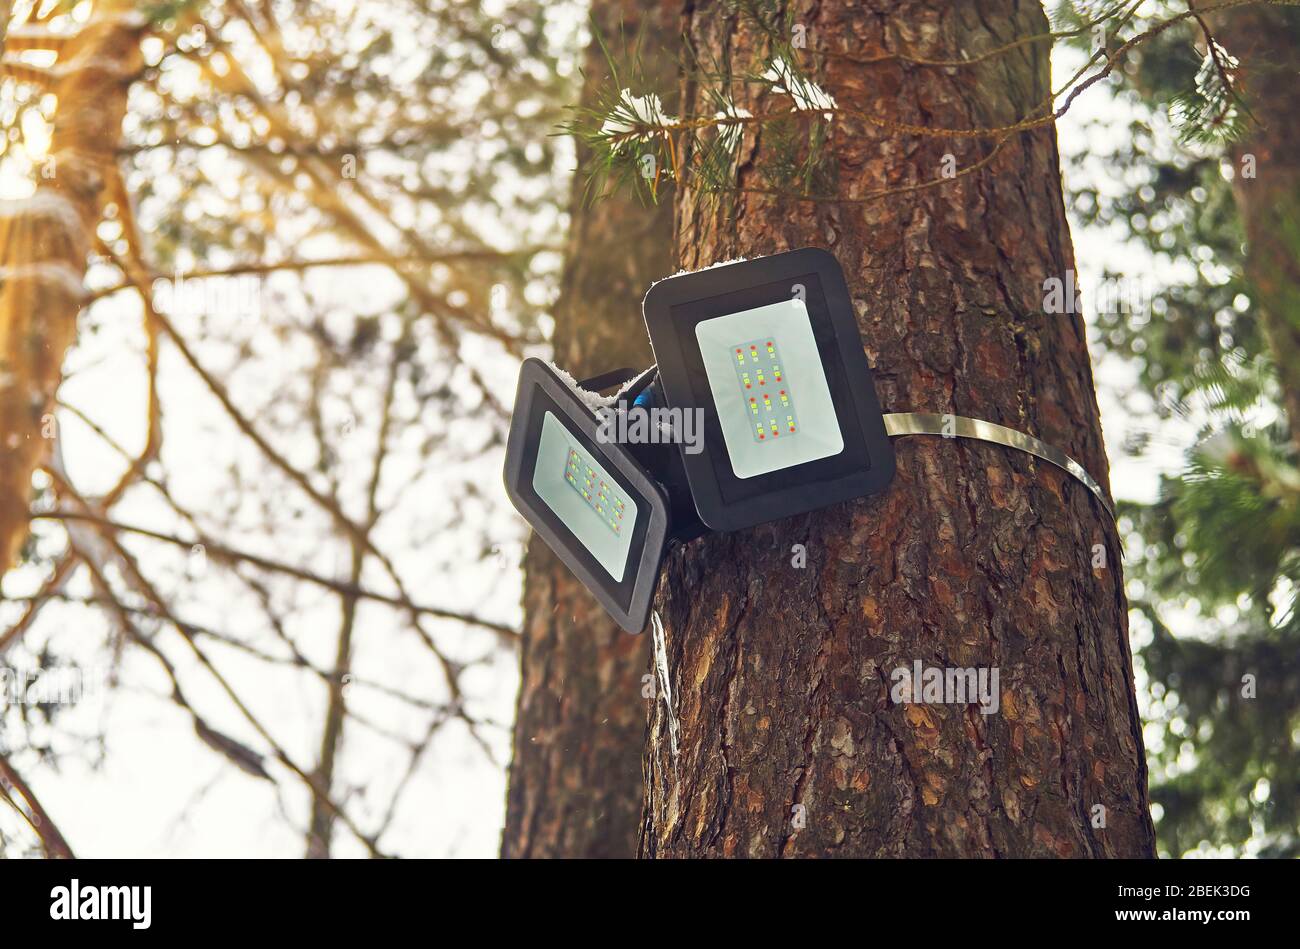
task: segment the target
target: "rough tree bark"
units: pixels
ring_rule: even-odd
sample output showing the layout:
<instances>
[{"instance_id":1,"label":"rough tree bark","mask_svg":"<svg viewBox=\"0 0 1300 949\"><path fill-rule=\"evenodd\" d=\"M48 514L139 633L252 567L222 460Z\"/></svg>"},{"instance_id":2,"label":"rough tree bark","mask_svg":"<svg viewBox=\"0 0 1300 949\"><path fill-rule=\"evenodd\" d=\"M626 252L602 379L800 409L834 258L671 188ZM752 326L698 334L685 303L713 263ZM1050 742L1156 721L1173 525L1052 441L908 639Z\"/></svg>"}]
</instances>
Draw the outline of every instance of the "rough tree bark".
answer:
<instances>
[{"instance_id":1,"label":"rough tree bark","mask_svg":"<svg viewBox=\"0 0 1300 949\"><path fill-rule=\"evenodd\" d=\"M624 634L545 544L533 537L526 556L521 676L502 850L503 857L633 857L641 806L641 758L647 718L641 678L648 670L647 639ZM652 361L639 303L650 283L674 270L671 196L653 208L622 191L592 206L584 201L585 180L580 172L573 184L567 258L560 298L555 309L555 361L578 377L624 366L642 368ZM632 45L640 34L643 59L650 85L664 91L676 89L678 19L675 4L662 2L648 10L628 0L594 0L591 11L593 25L616 56L621 48L620 33ZM594 41L585 55L582 105L595 107L598 92L611 82L603 53Z\"/></svg>"},{"instance_id":2,"label":"rough tree bark","mask_svg":"<svg viewBox=\"0 0 1300 949\"><path fill-rule=\"evenodd\" d=\"M1058 469L1000 446L930 437L897 439L897 479L884 495L696 543L672 555L660 594L681 751L673 757L663 704L654 713L648 749L641 854L648 856L1152 856L1154 844L1115 527L1086 489ZM854 204L867 190L939 179L948 152L964 167L988 153L993 140L906 136L840 115L831 136L843 202L815 204L743 192L732 215L713 210L688 186L678 194L676 234L685 267L816 244L834 251L845 271L884 410L948 412L996 421L1060 446L1105 484L1109 483L1082 319L1044 313L1044 282L1075 267L1062 200L1055 133L1050 128L1010 138L988 168L932 188ZM1000 126L1031 113L1049 92L1049 44L1035 41L976 66L952 69L828 59L824 84L841 105L897 122L952 128ZM810 47L869 58L894 50L929 58L968 56L1050 28L1039 5L1003 0L961 4L876 0L864 11L839 1L798 8ZM893 704L891 672L918 660L937 667L998 667L1001 708L986 717L973 705ZM741 70L761 50L758 35L719 3L700 3L688 15L687 41ZM765 142L748 131L741 150L740 185L752 189ZM700 90L687 86L685 112L713 111ZM755 112L786 106L774 101L737 103ZM793 566L794 544L807 545L807 567Z\"/></svg>"},{"instance_id":3,"label":"rough tree bark","mask_svg":"<svg viewBox=\"0 0 1300 949\"><path fill-rule=\"evenodd\" d=\"M1294 442L1300 448L1300 129L1294 120L1300 109L1300 10L1245 8L1222 15L1215 25L1216 34L1229 52L1241 62L1246 92L1254 119L1244 140L1234 148L1234 194L1249 244L1245 267L1277 370Z\"/></svg>"},{"instance_id":4,"label":"rough tree bark","mask_svg":"<svg viewBox=\"0 0 1300 949\"><path fill-rule=\"evenodd\" d=\"M128 0L95 3L90 20L72 38L51 37L39 25L10 30L5 42L5 53L26 49L58 49L57 64L46 71L7 60L7 71L58 96L48 159L38 164L35 195L26 200L0 202L0 578L12 566L27 532L32 473L48 453L50 427L42 421L52 411L64 357L75 337L87 258L102 210L118 143L131 79L143 65L138 42L146 21Z\"/></svg>"}]
</instances>

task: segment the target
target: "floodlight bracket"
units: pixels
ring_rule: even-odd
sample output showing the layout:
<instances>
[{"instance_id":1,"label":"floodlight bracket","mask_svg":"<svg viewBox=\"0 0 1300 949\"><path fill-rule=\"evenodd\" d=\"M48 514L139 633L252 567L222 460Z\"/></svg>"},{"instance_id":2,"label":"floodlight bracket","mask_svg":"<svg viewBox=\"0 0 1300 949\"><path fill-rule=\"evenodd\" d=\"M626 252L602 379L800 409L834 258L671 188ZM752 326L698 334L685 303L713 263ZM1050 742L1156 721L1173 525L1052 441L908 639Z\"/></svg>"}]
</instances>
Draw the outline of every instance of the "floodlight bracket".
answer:
<instances>
[{"instance_id":1,"label":"floodlight bracket","mask_svg":"<svg viewBox=\"0 0 1300 949\"><path fill-rule=\"evenodd\" d=\"M944 437L958 437L986 441L1026 452L1049 462L1067 472L1086 486L1100 502L1112 519L1116 516L1113 507L1100 485L1081 465L1060 449L1027 434L984 420L949 414L907 412L903 413L887 413L883 416L886 433L891 437L910 435L936 435Z\"/></svg>"},{"instance_id":2,"label":"floodlight bracket","mask_svg":"<svg viewBox=\"0 0 1300 949\"><path fill-rule=\"evenodd\" d=\"M628 383L644 372L649 372L649 370L639 370L631 368L618 368L577 382L578 387L587 391L597 393Z\"/></svg>"},{"instance_id":3,"label":"floodlight bracket","mask_svg":"<svg viewBox=\"0 0 1300 949\"><path fill-rule=\"evenodd\" d=\"M667 492L671 514L669 542L686 543L712 531L699 518L691 492L684 465L676 445L670 442L621 443ZM608 408L620 412L619 403L625 403L630 408L650 409L667 406L657 366L653 365L644 370L622 369L613 370L577 383L581 389L594 392L618 386L626 386Z\"/></svg>"}]
</instances>

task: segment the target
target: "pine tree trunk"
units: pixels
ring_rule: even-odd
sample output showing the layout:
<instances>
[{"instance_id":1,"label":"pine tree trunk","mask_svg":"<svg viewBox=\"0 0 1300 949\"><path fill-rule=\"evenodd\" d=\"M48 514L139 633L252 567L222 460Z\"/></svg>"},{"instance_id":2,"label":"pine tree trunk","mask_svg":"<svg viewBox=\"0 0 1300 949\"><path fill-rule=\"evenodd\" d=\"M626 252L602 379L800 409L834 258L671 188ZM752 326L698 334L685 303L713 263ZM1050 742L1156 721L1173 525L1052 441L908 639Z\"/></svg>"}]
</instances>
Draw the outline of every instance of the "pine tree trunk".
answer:
<instances>
[{"instance_id":1,"label":"pine tree trunk","mask_svg":"<svg viewBox=\"0 0 1300 949\"><path fill-rule=\"evenodd\" d=\"M1245 139L1234 150L1234 194L1247 237L1246 271L1279 378L1293 438L1300 449L1300 128L1295 120L1300 111L1300 10L1249 8L1225 13L1215 25L1216 33L1230 54L1241 61L1246 94L1254 117Z\"/></svg>"},{"instance_id":2,"label":"pine tree trunk","mask_svg":"<svg viewBox=\"0 0 1300 949\"><path fill-rule=\"evenodd\" d=\"M640 852L647 856L983 856L1138 857L1154 855L1141 732L1134 693L1119 545L1114 524L1082 484L1026 454L979 442L920 436L896 439L897 478L884 495L692 544L671 556L659 594L681 750L673 756L662 702L651 723ZM950 151L960 169L987 154L993 139L911 137L841 115L830 135L843 203L811 203L742 192L733 212L714 210L687 187L678 194L676 237L686 267L812 245L830 248L844 267L884 411L948 412L995 421L1058 445L1107 485L1107 470L1082 319L1044 312L1044 281L1075 268L1052 129L1011 137L990 166L970 176L866 204L850 201L869 190L939 179ZM840 104L895 122L950 128L1004 125L1030 113L1049 92L1049 44L1037 41L973 67L950 69L829 59L823 83ZM1039 5L1000 0L954 3L872 2L870 16L844 2L825 2L794 18L806 28L808 47L870 58L892 50L929 58L968 56L1049 29ZM920 660L928 667L997 667L1000 679L999 709L985 716L972 704L894 704L892 672ZM689 15L687 39L709 59L759 71L760 38L721 3L700 3ZM769 134L748 132L741 150L740 187L762 188L753 170ZM688 86L684 112L713 112L700 90ZM756 114L782 106L772 97L737 103ZM807 565L797 568L792 546L806 545Z\"/></svg>"},{"instance_id":3,"label":"pine tree trunk","mask_svg":"<svg viewBox=\"0 0 1300 949\"><path fill-rule=\"evenodd\" d=\"M624 634L584 587L536 536L526 554L521 679L502 850L503 857L633 857L641 808L641 769L648 701L642 697L642 676L648 672L647 638ZM584 199L586 180L580 171L573 184L566 270L555 314L555 361L578 378L621 367L643 368L652 362L639 304L649 284L674 270L671 193L655 208L622 191L593 205ZM678 27L675 6L664 3L647 13L629 0L595 0L590 14L614 56L622 49L621 31L630 47L644 27L642 54L650 80L662 90L675 89ZM585 55L583 105L595 108L597 92L611 83L603 52L594 42Z\"/></svg>"},{"instance_id":4,"label":"pine tree trunk","mask_svg":"<svg viewBox=\"0 0 1300 949\"><path fill-rule=\"evenodd\" d=\"M18 74L58 97L48 158L37 161L36 194L25 200L0 202L0 578L12 566L27 532L32 473L46 456L54 429L50 420L65 354L75 338L86 266L120 136L131 80L142 64L139 41L145 20L128 0L96 3L90 19L75 36L63 40L55 68L45 71L22 66ZM55 45L37 26L9 32L5 50Z\"/></svg>"}]
</instances>

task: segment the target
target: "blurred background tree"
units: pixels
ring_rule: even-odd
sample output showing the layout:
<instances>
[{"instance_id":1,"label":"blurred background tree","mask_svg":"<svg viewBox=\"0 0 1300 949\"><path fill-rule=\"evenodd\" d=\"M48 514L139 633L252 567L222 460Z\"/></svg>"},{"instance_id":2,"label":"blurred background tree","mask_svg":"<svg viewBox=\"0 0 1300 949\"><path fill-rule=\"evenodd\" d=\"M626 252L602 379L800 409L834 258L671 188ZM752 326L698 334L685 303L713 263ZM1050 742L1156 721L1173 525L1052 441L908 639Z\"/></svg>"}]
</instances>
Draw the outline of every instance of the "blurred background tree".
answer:
<instances>
[{"instance_id":1,"label":"blurred background tree","mask_svg":"<svg viewBox=\"0 0 1300 949\"><path fill-rule=\"evenodd\" d=\"M634 857L641 807L641 761L648 701L643 680L650 662L647 638L626 635L539 536L530 537L525 567L520 658L521 677L501 851L502 857ZM620 367L643 368L653 361L639 306L648 285L676 269L670 201L651 202L630 191L602 187L577 174L571 185L570 226L560 293L555 305L553 346L557 363L581 380ZM593 34L583 58L580 108L596 109L610 82L650 88L672 101L678 81L678 7L669 1L649 5L627 0L593 0L589 15ZM591 150L580 143L575 157L582 167L592 160Z\"/></svg>"},{"instance_id":2,"label":"blurred background tree","mask_svg":"<svg viewBox=\"0 0 1300 949\"><path fill-rule=\"evenodd\" d=\"M1136 371L1126 401L1135 413L1150 405L1146 429L1132 432L1126 448L1136 457L1194 441L1181 470L1165 477L1154 503L1123 505L1131 604L1147 621L1150 637L1138 655L1148 680L1148 755L1161 853L1177 856L1193 850L1283 856L1300 855L1300 620L1295 611L1300 572L1300 219L1300 11L1252 5L1182 22L1141 47L1128 61L1126 81L1113 94L1129 118L1117 137L1101 130L1090 142L1120 141L1118 148L1084 148L1066 175L1075 212L1086 224L1147 250L1159 274L1150 318L1098 314L1097 339ZM1147 3L1136 30L1184 6ZM1061 20L1077 19L1077 11L1062 4ZM1088 49L1093 38L1085 33L1075 42Z\"/></svg>"}]
</instances>

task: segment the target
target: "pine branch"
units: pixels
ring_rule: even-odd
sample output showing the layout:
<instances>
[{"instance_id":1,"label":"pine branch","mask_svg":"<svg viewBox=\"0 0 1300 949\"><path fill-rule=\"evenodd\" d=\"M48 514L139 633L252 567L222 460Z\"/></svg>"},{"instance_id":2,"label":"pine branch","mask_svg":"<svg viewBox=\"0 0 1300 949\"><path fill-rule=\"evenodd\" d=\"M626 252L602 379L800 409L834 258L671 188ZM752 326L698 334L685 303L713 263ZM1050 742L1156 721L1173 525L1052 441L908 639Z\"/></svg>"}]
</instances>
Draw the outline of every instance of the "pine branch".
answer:
<instances>
[{"instance_id":1,"label":"pine branch","mask_svg":"<svg viewBox=\"0 0 1300 949\"><path fill-rule=\"evenodd\" d=\"M737 140L748 125L777 130L774 191L785 192L802 185L793 196L816 199L807 190L822 162L816 153L825 142L814 131L801 151L787 132L789 115L776 109L757 114L724 109L708 114L673 116L658 107L657 100L637 96L628 86L614 96L605 96L598 108L580 111L561 129L584 140L595 156L588 169L589 181L635 181L630 164L681 153L695 156L689 169L673 169L679 181L689 174L691 184L704 193L735 189L734 178L721 188L727 170L718 139ZM998 139L1052 125L1065 115L1083 92L1109 76L1128 53L1180 23L1212 13L1255 4L1296 6L1300 0L1224 0L1201 8L1174 14L1138 33L1103 56L1100 50L1061 88L1023 118L1002 126L946 128L890 121L866 110L838 106L834 97L808 77L783 34L752 4L741 4L764 27L772 46L763 73L737 78L725 70L697 75L697 82L712 84L711 101L733 102L732 87L754 86L791 99L794 113L820 116L828 125L842 119L856 119L895 135L934 138ZM1233 95L1230 81L1220 96L1213 90L1236 66L1213 45L1201 99L1215 110L1216 128L1229 127L1241 104ZM1114 21L1116 30L1132 20L1142 0L1123 0L1087 21L1085 26L1058 34L1070 36L1103 22ZM710 130L717 136L713 143L700 144L702 134ZM1101 66L1087 77L1083 76L1101 58ZM1066 100L1058 107L1054 102L1064 94Z\"/></svg>"}]
</instances>

